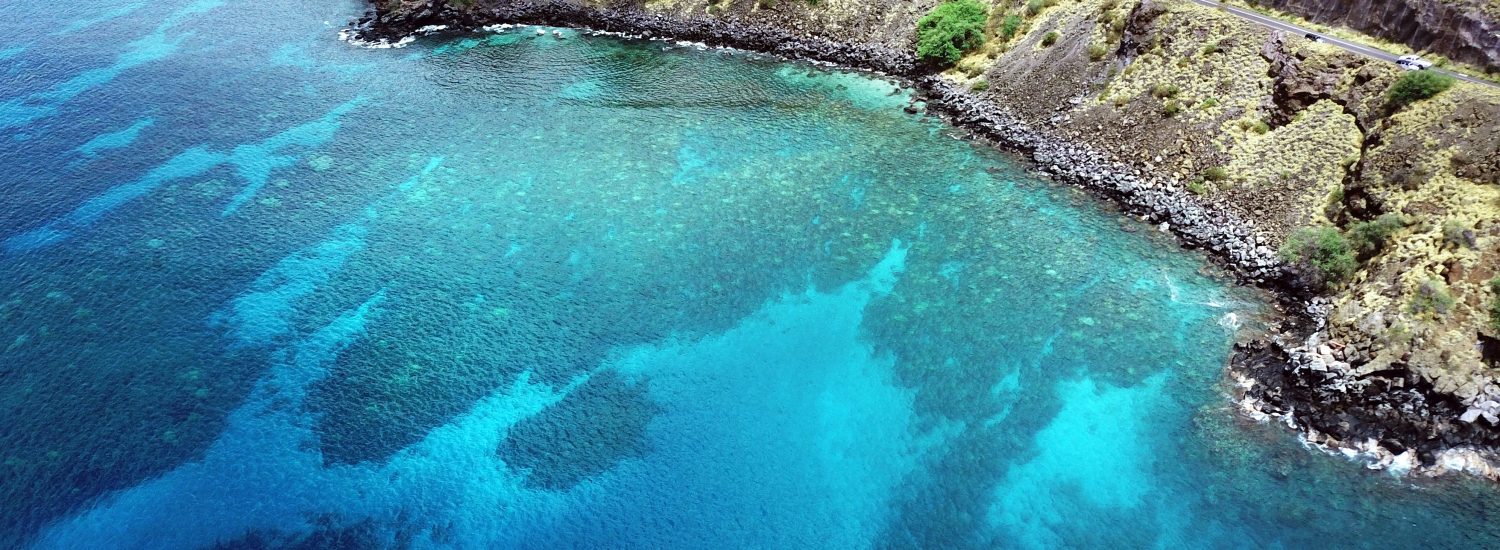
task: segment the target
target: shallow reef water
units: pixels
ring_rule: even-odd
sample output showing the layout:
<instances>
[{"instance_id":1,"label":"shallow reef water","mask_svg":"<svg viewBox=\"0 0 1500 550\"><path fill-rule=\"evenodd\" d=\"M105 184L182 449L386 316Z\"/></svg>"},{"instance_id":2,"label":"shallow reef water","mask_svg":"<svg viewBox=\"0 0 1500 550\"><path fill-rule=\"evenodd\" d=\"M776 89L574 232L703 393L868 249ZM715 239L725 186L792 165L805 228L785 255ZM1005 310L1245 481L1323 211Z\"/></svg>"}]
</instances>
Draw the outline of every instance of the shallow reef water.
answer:
<instances>
[{"instance_id":1,"label":"shallow reef water","mask_svg":"<svg viewBox=\"0 0 1500 550\"><path fill-rule=\"evenodd\" d=\"M337 40L338 25L361 12L359 2L20 2L0 18L0 435L0 547L75 548L453 547L458 548L1252 547L1497 546L1496 490L1472 479L1404 479L1302 448L1287 430L1237 419L1227 401L1222 370L1239 326L1260 319L1265 297L1217 277L1204 258L1088 196L1032 177L1016 158L963 141L939 120L903 112L909 93L882 78L733 52L564 32L564 40L520 29L482 35L429 37L400 49L362 49Z\"/></svg>"}]
</instances>

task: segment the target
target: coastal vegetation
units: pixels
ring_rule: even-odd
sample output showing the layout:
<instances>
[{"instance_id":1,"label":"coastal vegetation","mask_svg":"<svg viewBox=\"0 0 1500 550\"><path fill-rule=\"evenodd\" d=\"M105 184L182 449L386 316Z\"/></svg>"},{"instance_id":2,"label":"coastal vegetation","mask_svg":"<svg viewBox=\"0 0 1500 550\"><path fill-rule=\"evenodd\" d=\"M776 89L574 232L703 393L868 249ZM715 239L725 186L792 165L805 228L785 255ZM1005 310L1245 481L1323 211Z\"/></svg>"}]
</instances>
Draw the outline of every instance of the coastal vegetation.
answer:
<instances>
[{"instance_id":1,"label":"coastal vegetation","mask_svg":"<svg viewBox=\"0 0 1500 550\"><path fill-rule=\"evenodd\" d=\"M1389 89L1386 96L1387 106L1392 110L1396 110L1417 101L1430 98L1450 88L1456 80L1449 76L1430 71L1409 71L1401 76Z\"/></svg>"},{"instance_id":2,"label":"coastal vegetation","mask_svg":"<svg viewBox=\"0 0 1500 550\"><path fill-rule=\"evenodd\" d=\"M1175 116L1183 111L1183 108L1181 103L1175 100L1169 100L1164 102L1162 108L1162 113L1167 117Z\"/></svg>"},{"instance_id":3,"label":"coastal vegetation","mask_svg":"<svg viewBox=\"0 0 1500 550\"><path fill-rule=\"evenodd\" d=\"M1491 293L1490 320L1491 327L1495 332L1500 332L1500 275L1497 275L1489 281L1488 285Z\"/></svg>"},{"instance_id":4,"label":"coastal vegetation","mask_svg":"<svg viewBox=\"0 0 1500 550\"><path fill-rule=\"evenodd\" d=\"M1091 61L1098 61L1103 59L1108 52L1108 50L1106 46L1102 44L1094 44L1089 46L1089 56Z\"/></svg>"},{"instance_id":5,"label":"coastal vegetation","mask_svg":"<svg viewBox=\"0 0 1500 550\"><path fill-rule=\"evenodd\" d=\"M1284 260L1301 268L1303 272L1311 276L1316 284L1326 287L1336 287L1355 273L1359 266L1351 241L1331 225L1299 229L1290 235L1281 249L1281 254Z\"/></svg>"},{"instance_id":6,"label":"coastal vegetation","mask_svg":"<svg viewBox=\"0 0 1500 550\"><path fill-rule=\"evenodd\" d=\"M1004 17L1000 26L998 34L1002 41L1008 41L1015 36L1023 23L1022 19L1019 15L1011 14Z\"/></svg>"},{"instance_id":7,"label":"coastal vegetation","mask_svg":"<svg viewBox=\"0 0 1500 550\"><path fill-rule=\"evenodd\" d=\"M1357 222L1351 226L1348 232L1348 237L1355 252L1363 258L1367 258L1380 252L1395 233L1407 225L1401 215L1394 213L1386 213L1373 220Z\"/></svg>"},{"instance_id":8,"label":"coastal vegetation","mask_svg":"<svg viewBox=\"0 0 1500 550\"><path fill-rule=\"evenodd\" d=\"M1394 234L1406 226L1406 222L1399 214L1387 213L1372 220L1356 222L1343 232L1332 226L1319 226L1299 229L1290 235L1281 249L1281 254L1286 261L1300 267L1303 272L1311 274L1316 282L1326 287L1334 287L1349 279L1362 263L1382 251Z\"/></svg>"},{"instance_id":9,"label":"coastal vegetation","mask_svg":"<svg viewBox=\"0 0 1500 550\"><path fill-rule=\"evenodd\" d=\"M917 22L917 55L924 61L941 66L950 66L957 62L966 52L982 46L985 41L984 27L988 17L987 8L976 0L951 0L939 5Z\"/></svg>"},{"instance_id":10,"label":"coastal vegetation","mask_svg":"<svg viewBox=\"0 0 1500 550\"><path fill-rule=\"evenodd\" d=\"M1417 289L1412 298L1411 308L1414 313L1440 315L1446 314L1452 309L1456 302L1446 284L1437 279L1427 279L1418 285Z\"/></svg>"}]
</instances>

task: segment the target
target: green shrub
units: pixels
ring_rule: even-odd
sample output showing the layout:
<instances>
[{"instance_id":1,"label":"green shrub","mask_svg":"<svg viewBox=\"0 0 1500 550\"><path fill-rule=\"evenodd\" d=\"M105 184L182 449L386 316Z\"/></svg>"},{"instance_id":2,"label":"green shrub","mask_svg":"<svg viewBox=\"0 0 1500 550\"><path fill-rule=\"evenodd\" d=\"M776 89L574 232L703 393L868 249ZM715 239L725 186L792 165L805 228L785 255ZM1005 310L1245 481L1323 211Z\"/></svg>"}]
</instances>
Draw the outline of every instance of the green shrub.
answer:
<instances>
[{"instance_id":1,"label":"green shrub","mask_svg":"<svg viewBox=\"0 0 1500 550\"><path fill-rule=\"evenodd\" d=\"M1060 35L1057 31L1050 31L1044 35L1041 41L1041 46L1048 47L1052 45L1059 39Z\"/></svg>"},{"instance_id":2,"label":"green shrub","mask_svg":"<svg viewBox=\"0 0 1500 550\"><path fill-rule=\"evenodd\" d=\"M1295 265L1313 278L1313 283L1332 288L1352 276L1359 266L1348 240L1336 228L1325 226L1299 229L1293 233L1281 247L1280 253L1284 260Z\"/></svg>"},{"instance_id":3,"label":"green shrub","mask_svg":"<svg viewBox=\"0 0 1500 550\"><path fill-rule=\"evenodd\" d=\"M1259 120L1241 119L1238 123L1239 128L1244 131L1251 132L1258 134L1265 134L1270 130L1269 126L1265 121Z\"/></svg>"},{"instance_id":4,"label":"green shrub","mask_svg":"<svg viewBox=\"0 0 1500 550\"><path fill-rule=\"evenodd\" d=\"M977 92L987 90L989 87L989 82L985 79L980 79L971 84L970 89Z\"/></svg>"},{"instance_id":5,"label":"green shrub","mask_svg":"<svg viewBox=\"0 0 1500 550\"><path fill-rule=\"evenodd\" d=\"M1445 314L1457 303L1449 291L1447 286L1441 281L1434 279L1430 279L1419 284L1412 298L1411 309L1414 313L1422 314L1426 313Z\"/></svg>"},{"instance_id":6,"label":"green shrub","mask_svg":"<svg viewBox=\"0 0 1500 550\"><path fill-rule=\"evenodd\" d=\"M1201 54L1205 56L1224 51L1223 50L1221 41L1215 41L1205 45L1201 50Z\"/></svg>"},{"instance_id":7,"label":"green shrub","mask_svg":"<svg viewBox=\"0 0 1500 550\"><path fill-rule=\"evenodd\" d=\"M1088 52L1089 54L1089 58L1093 61L1098 61L1104 58L1108 51L1107 47L1101 44L1094 44L1089 46Z\"/></svg>"},{"instance_id":8,"label":"green shrub","mask_svg":"<svg viewBox=\"0 0 1500 550\"><path fill-rule=\"evenodd\" d=\"M1382 250L1393 234L1406 226L1406 221L1397 213L1386 213L1373 220L1358 222L1352 225L1347 232L1351 245L1357 253L1366 257L1376 254Z\"/></svg>"},{"instance_id":9,"label":"green shrub","mask_svg":"<svg viewBox=\"0 0 1500 550\"><path fill-rule=\"evenodd\" d=\"M1157 84L1152 88L1151 93L1154 97L1161 98L1173 98L1180 94L1180 88L1173 84Z\"/></svg>"},{"instance_id":10,"label":"green shrub","mask_svg":"<svg viewBox=\"0 0 1500 550\"><path fill-rule=\"evenodd\" d=\"M1172 117L1180 113L1183 109L1182 104L1175 100L1168 100L1163 104L1162 111L1166 117Z\"/></svg>"},{"instance_id":11,"label":"green shrub","mask_svg":"<svg viewBox=\"0 0 1500 550\"><path fill-rule=\"evenodd\" d=\"M1225 168L1216 166L1207 169L1203 174L1203 178L1208 181L1219 182L1228 179L1229 175Z\"/></svg>"},{"instance_id":12,"label":"green shrub","mask_svg":"<svg viewBox=\"0 0 1500 550\"><path fill-rule=\"evenodd\" d=\"M1472 228L1467 224L1458 220L1448 220L1443 223L1442 230L1445 244L1449 244L1460 248L1464 247L1475 248L1477 245L1477 240Z\"/></svg>"},{"instance_id":13,"label":"green shrub","mask_svg":"<svg viewBox=\"0 0 1500 550\"><path fill-rule=\"evenodd\" d=\"M1025 10L1027 17L1038 15L1046 6L1043 0L1028 0L1026 4Z\"/></svg>"},{"instance_id":14,"label":"green shrub","mask_svg":"<svg viewBox=\"0 0 1500 550\"><path fill-rule=\"evenodd\" d=\"M1388 90L1386 96L1387 106L1393 110L1403 107L1417 101L1430 98L1454 85L1454 78L1439 73L1423 70L1405 72Z\"/></svg>"},{"instance_id":15,"label":"green shrub","mask_svg":"<svg viewBox=\"0 0 1500 550\"><path fill-rule=\"evenodd\" d=\"M999 34L1002 40L1008 41L1016 35L1022 24L1022 18L1014 14L1006 16L1003 20L999 30Z\"/></svg>"},{"instance_id":16,"label":"green shrub","mask_svg":"<svg viewBox=\"0 0 1500 550\"><path fill-rule=\"evenodd\" d=\"M1217 99L1211 97L1203 100L1200 104L1203 109L1208 109L1216 106L1219 104Z\"/></svg>"},{"instance_id":17,"label":"green shrub","mask_svg":"<svg viewBox=\"0 0 1500 550\"><path fill-rule=\"evenodd\" d=\"M1491 295L1490 318L1491 326L1495 331L1500 332L1500 274L1489 280L1489 284Z\"/></svg>"},{"instance_id":18,"label":"green shrub","mask_svg":"<svg viewBox=\"0 0 1500 550\"><path fill-rule=\"evenodd\" d=\"M922 60L944 66L950 66L959 60L965 52L981 46L985 41L984 28L987 18L987 8L976 0L952 0L942 3L918 21L917 54Z\"/></svg>"},{"instance_id":19,"label":"green shrub","mask_svg":"<svg viewBox=\"0 0 1500 550\"><path fill-rule=\"evenodd\" d=\"M1208 190L1205 184L1202 180L1195 179L1187 183L1187 190L1193 194L1202 196L1207 194Z\"/></svg>"}]
</instances>

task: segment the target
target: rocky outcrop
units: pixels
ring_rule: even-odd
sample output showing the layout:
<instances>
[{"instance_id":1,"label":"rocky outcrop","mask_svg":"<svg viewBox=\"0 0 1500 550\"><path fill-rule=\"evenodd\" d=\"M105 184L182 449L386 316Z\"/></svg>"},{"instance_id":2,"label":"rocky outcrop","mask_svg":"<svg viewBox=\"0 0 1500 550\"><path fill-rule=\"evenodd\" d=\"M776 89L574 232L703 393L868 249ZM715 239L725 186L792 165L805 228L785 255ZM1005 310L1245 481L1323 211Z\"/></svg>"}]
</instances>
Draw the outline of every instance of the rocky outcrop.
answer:
<instances>
[{"instance_id":1,"label":"rocky outcrop","mask_svg":"<svg viewBox=\"0 0 1500 550\"><path fill-rule=\"evenodd\" d=\"M1173 232L1187 246L1206 249L1248 282L1277 287L1300 295L1306 289L1291 286L1293 280L1276 254L1270 236L1257 229L1253 222L1208 202L1200 201L1186 191L1182 182L1150 174L1110 160L1105 154L1036 130L1012 117L996 104L974 96L946 79L927 75L917 81L932 105L940 110L956 125L969 129L1008 148L1028 152L1040 171L1056 179L1082 187L1113 199L1132 213Z\"/></svg>"},{"instance_id":2,"label":"rocky outcrop","mask_svg":"<svg viewBox=\"0 0 1500 550\"><path fill-rule=\"evenodd\" d=\"M1252 5L1260 5L1299 15L1314 22L1348 27L1375 36L1407 45L1415 50L1433 52L1455 60L1500 72L1500 10L1484 0L1288 0L1251 0Z\"/></svg>"},{"instance_id":3,"label":"rocky outcrop","mask_svg":"<svg viewBox=\"0 0 1500 550\"><path fill-rule=\"evenodd\" d=\"M1486 465L1479 474L1492 474L1493 449L1500 448L1500 420L1492 409L1500 407L1483 408L1470 406L1450 393L1440 391L1407 365L1398 363L1378 371L1361 374L1355 371L1365 352L1329 340L1322 324L1326 303L1315 303L1306 324L1292 324L1266 340L1237 345L1231 369L1238 377L1239 404L1248 415L1275 418L1304 434L1307 442L1325 449L1365 455L1372 468L1392 468L1438 473L1456 468L1446 462L1457 451L1471 452L1475 460Z\"/></svg>"},{"instance_id":4,"label":"rocky outcrop","mask_svg":"<svg viewBox=\"0 0 1500 550\"><path fill-rule=\"evenodd\" d=\"M458 9L440 0L416 4L399 10L378 10L355 23L354 30L362 41L394 43L425 29L446 30L476 30L486 25L510 23L582 27L607 32L617 32L649 38L657 37L693 41L763 52L794 59L805 59L867 69L897 75L908 74L916 69L916 58L910 53L880 44L840 41L788 31L776 27L740 24L730 20L707 17L677 18L645 13L631 8L600 8L562 0L534 2L522 0L499 1L468 9Z\"/></svg>"}]
</instances>

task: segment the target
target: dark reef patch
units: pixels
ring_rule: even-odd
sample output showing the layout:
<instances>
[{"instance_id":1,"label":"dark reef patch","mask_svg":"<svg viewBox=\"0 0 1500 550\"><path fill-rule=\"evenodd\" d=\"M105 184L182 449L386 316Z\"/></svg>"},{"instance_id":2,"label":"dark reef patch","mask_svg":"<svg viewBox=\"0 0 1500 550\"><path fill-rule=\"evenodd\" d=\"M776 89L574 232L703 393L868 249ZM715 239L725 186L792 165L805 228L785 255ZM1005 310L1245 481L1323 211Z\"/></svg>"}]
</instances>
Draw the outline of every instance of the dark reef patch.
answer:
<instances>
[{"instance_id":1,"label":"dark reef patch","mask_svg":"<svg viewBox=\"0 0 1500 550\"><path fill-rule=\"evenodd\" d=\"M313 532L306 534L292 534L251 532L238 539L221 542L213 546L214 550L253 550L276 549L301 550L353 550L391 546L392 541L386 540L377 532L374 522L368 520L349 525L339 526L329 517L320 517ZM404 534L396 538L396 547L410 547L411 535Z\"/></svg>"},{"instance_id":2,"label":"dark reef patch","mask_svg":"<svg viewBox=\"0 0 1500 550\"><path fill-rule=\"evenodd\" d=\"M594 375L557 403L512 427L497 450L500 457L512 466L529 470L528 484L553 490L567 490L582 480L606 472L623 458L642 456L649 450L646 434L648 424L660 408L649 399L647 382L630 382L613 371L605 370Z\"/></svg>"}]
</instances>

